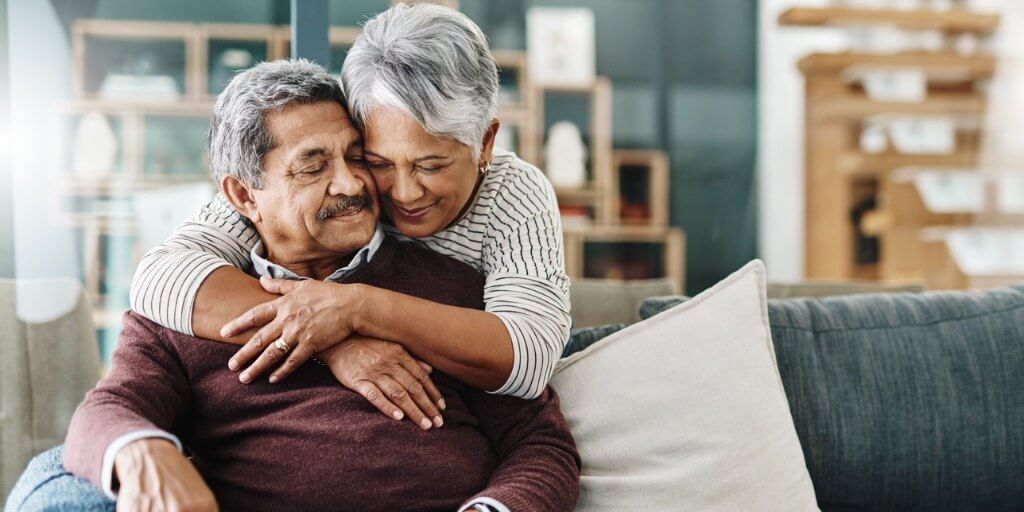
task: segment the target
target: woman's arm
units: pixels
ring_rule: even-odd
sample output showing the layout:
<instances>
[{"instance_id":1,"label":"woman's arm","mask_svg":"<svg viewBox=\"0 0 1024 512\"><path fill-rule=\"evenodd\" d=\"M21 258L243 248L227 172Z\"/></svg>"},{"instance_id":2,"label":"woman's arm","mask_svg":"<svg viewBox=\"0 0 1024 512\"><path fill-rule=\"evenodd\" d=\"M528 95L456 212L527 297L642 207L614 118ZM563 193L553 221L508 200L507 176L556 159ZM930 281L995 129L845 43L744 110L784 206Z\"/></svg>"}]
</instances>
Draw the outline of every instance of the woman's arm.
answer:
<instances>
[{"instance_id":1,"label":"woman's arm","mask_svg":"<svg viewBox=\"0 0 1024 512\"><path fill-rule=\"evenodd\" d=\"M131 288L131 304L134 311L161 325L186 334L221 340L219 329L221 325L256 304L272 298L259 287L258 281L246 275L242 270L250 266L250 250L258 239L257 231L219 194L216 198L197 212L192 218L176 229L172 235L145 255L134 275Z\"/></svg>"},{"instance_id":2,"label":"woman's arm","mask_svg":"<svg viewBox=\"0 0 1024 512\"><path fill-rule=\"evenodd\" d=\"M518 217L506 216L492 220L493 234L483 256L487 278L484 291L485 312L440 304L376 288L313 282L263 281L268 291L284 294L282 298L254 309L225 326L223 335L234 335L237 331L260 327L253 340L232 358L233 368L255 362L244 372L256 377L281 362L283 354L266 344L282 336L297 346L271 377L272 381L284 378L313 354L325 348L325 334L329 328L343 332L345 336L353 332L402 344L408 351L433 366L474 387L524 398L535 398L542 393L565 346L570 327L568 288L569 281L564 272L561 228L553 190L536 168L500 191L504 202L521 202L513 209L527 213Z\"/></svg>"},{"instance_id":3,"label":"woman's arm","mask_svg":"<svg viewBox=\"0 0 1024 512\"><path fill-rule=\"evenodd\" d=\"M514 359L513 347L508 331L498 316L484 311L447 305L367 285L263 279L262 284L270 292L282 294L280 299L256 307L224 327L222 334L235 337L237 330L259 328L252 338L228 363L232 369L252 364L243 373L242 381L250 381L280 363L282 353L267 343L282 337L296 347L270 378L272 383L283 379L313 355L328 349L340 339L356 334L398 343L424 362L475 388L487 390L495 389L507 381Z\"/></svg>"}]
</instances>

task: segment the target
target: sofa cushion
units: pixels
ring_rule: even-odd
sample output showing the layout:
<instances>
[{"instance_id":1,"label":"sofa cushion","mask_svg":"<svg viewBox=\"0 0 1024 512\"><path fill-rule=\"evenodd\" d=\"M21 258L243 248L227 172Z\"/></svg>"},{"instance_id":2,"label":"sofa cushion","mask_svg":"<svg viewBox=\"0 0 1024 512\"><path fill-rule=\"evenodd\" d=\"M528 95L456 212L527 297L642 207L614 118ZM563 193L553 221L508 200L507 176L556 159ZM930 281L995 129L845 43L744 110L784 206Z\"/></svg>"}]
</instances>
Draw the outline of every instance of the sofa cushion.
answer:
<instances>
[{"instance_id":1,"label":"sofa cushion","mask_svg":"<svg viewBox=\"0 0 1024 512\"><path fill-rule=\"evenodd\" d=\"M640 320L637 311L638 305L648 297L678 293L679 291L673 280L666 278L645 280L577 279L572 280L570 292L572 321L575 328L581 328L618 323L633 323Z\"/></svg>"},{"instance_id":2,"label":"sofa cushion","mask_svg":"<svg viewBox=\"0 0 1024 512\"><path fill-rule=\"evenodd\" d=\"M643 509L721 511L770 509L792 511L817 510L813 491L774 360L764 300L764 271L761 262L754 262L680 307L616 333L561 361L550 384L560 393L563 411L573 432L582 459L581 494L577 510L600 511Z\"/></svg>"},{"instance_id":3,"label":"sofa cushion","mask_svg":"<svg viewBox=\"0 0 1024 512\"><path fill-rule=\"evenodd\" d=\"M888 510L969 511L1024 510L1024 291L1024 287L978 292L871 295L836 298L769 301L769 315L782 378L822 509L850 511Z\"/></svg>"}]
</instances>

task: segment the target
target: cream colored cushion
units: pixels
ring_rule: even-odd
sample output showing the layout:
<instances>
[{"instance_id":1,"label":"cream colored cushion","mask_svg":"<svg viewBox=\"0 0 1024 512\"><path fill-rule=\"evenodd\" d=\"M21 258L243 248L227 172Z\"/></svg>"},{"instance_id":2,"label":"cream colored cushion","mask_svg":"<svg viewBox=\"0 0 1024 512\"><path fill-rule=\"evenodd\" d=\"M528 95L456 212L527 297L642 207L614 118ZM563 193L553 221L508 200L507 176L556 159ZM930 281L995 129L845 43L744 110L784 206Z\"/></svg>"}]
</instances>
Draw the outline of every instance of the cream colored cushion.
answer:
<instances>
[{"instance_id":1,"label":"cream colored cushion","mask_svg":"<svg viewBox=\"0 0 1024 512\"><path fill-rule=\"evenodd\" d=\"M657 510L716 511L783 510L793 512L818 510L814 492L776 365L767 318L764 269L762 262L753 261L715 286L687 302L619 332L562 361L551 382L560 395L562 407L578 445L582 461L581 497L577 509L586 511Z\"/></svg>"}]
</instances>

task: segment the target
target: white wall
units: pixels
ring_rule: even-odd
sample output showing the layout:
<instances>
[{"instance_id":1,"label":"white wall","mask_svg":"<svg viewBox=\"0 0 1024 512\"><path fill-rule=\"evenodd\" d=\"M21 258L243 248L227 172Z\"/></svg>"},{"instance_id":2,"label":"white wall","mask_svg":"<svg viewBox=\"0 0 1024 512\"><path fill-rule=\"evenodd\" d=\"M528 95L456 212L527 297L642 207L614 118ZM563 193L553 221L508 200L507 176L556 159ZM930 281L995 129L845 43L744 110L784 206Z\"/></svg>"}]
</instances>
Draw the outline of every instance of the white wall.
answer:
<instances>
[{"instance_id":1,"label":"white wall","mask_svg":"<svg viewBox=\"0 0 1024 512\"><path fill-rule=\"evenodd\" d=\"M13 181L15 275L20 278L77 276L81 259L70 229L55 226L50 213L51 187L50 182L54 148L52 114L55 100L68 97L71 65L69 42L50 1L40 0L8 0L10 74L11 122L10 146Z\"/></svg>"},{"instance_id":2,"label":"white wall","mask_svg":"<svg viewBox=\"0 0 1024 512\"><path fill-rule=\"evenodd\" d=\"M841 30L798 27L780 27L777 20L781 11L793 6L829 5L829 0L760 0L759 79L759 150L760 222L759 245L771 280L799 280L804 276L804 173L803 80L796 62L811 51L840 51L846 48L846 40ZM991 41L994 52L1001 57L997 74L991 85L990 104L1000 106L989 110L981 159L983 165L1024 167L1024 67L1021 63L1024 52L1024 0L974 0L973 7L979 10L1002 12L1001 30Z\"/></svg>"}]
</instances>

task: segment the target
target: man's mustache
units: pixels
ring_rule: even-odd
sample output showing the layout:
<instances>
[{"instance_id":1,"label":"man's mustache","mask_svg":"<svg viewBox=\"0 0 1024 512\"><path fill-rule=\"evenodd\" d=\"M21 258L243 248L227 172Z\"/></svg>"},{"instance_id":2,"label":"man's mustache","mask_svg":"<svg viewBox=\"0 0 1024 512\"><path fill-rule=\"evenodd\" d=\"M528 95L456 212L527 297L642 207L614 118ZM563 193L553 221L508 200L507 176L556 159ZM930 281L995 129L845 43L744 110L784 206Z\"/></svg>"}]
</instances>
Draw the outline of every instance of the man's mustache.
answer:
<instances>
[{"instance_id":1,"label":"man's mustache","mask_svg":"<svg viewBox=\"0 0 1024 512\"><path fill-rule=\"evenodd\" d=\"M317 221L324 221L341 213L347 210L359 211L371 207L374 202L368 191L364 190L363 194L356 196L346 196L333 205L326 206L317 213Z\"/></svg>"}]
</instances>

